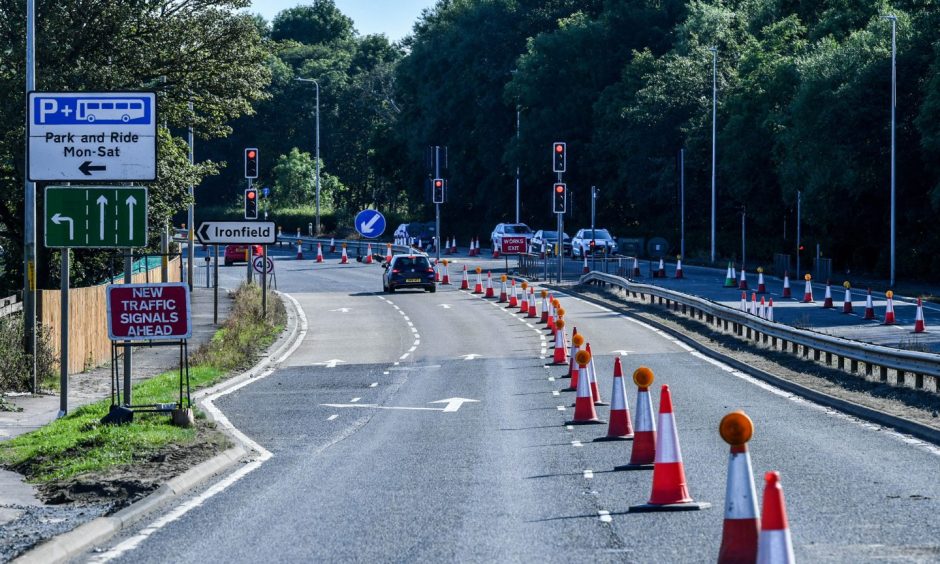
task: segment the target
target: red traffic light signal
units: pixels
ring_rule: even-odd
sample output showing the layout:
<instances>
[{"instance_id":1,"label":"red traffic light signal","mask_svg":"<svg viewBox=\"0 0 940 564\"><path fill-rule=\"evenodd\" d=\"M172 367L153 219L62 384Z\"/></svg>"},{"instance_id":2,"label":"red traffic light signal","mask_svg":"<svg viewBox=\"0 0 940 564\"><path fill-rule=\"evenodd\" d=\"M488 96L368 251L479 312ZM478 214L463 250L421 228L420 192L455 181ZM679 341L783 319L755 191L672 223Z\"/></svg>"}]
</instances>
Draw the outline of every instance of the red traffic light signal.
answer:
<instances>
[{"instance_id":1,"label":"red traffic light signal","mask_svg":"<svg viewBox=\"0 0 940 564\"><path fill-rule=\"evenodd\" d=\"M253 188L245 189L244 196L244 215L245 219L258 219L257 190Z\"/></svg>"},{"instance_id":2,"label":"red traffic light signal","mask_svg":"<svg viewBox=\"0 0 940 564\"><path fill-rule=\"evenodd\" d=\"M566 213L566 185L563 183L555 183L553 190L553 213Z\"/></svg>"},{"instance_id":3,"label":"red traffic light signal","mask_svg":"<svg viewBox=\"0 0 940 564\"><path fill-rule=\"evenodd\" d=\"M432 184L432 202L436 204L444 203L445 198L444 193L445 193L444 186L444 180L440 178L434 178Z\"/></svg>"},{"instance_id":4,"label":"red traffic light signal","mask_svg":"<svg viewBox=\"0 0 940 564\"><path fill-rule=\"evenodd\" d=\"M253 179L258 178L258 149L254 148L246 148L244 152L245 162L245 178Z\"/></svg>"},{"instance_id":5,"label":"red traffic light signal","mask_svg":"<svg viewBox=\"0 0 940 564\"><path fill-rule=\"evenodd\" d=\"M566 142L555 142L553 145L553 172L566 172Z\"/></svg>"},{"instance_id":6,"label":"red traffic light signal","mask_svg":"<svg viewBox=\"0 0 940 564\"><path fill-rule=\"evenodd\" d=\"M246 197L250 200L254 200L256 197L256 191L252 190L248 190L246 193Z\"/></svg>"}]
</instances>

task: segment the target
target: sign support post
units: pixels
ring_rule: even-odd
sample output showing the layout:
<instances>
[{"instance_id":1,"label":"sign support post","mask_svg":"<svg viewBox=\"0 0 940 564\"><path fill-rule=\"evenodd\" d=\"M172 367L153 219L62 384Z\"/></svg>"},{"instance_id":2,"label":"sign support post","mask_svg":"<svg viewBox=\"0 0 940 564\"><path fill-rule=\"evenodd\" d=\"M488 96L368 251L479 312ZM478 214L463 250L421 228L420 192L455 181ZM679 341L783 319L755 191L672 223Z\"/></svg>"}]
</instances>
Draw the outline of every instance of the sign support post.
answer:
<instances>
[{"instance_id":1,"label":"sign support post","mask_svg":"<svg viewBox=\"0 0 940 564\"><path fill-rule=\"evenodd\" d=\"M218 326L218 294L219 284L218 280L219 274L219 245L215 243L214 248L215 259L214 262L214 279L213 302L213 314L214 324Z\"/></svg>"},{"instance_id":2,"label":"sign support post","mask_svg":"<svg viewBox=\"0 0 940 564\"><path fill-rule=\"evenodd\" d=\"M128 344L124 344L124 351L123 375L124 379L124 398L125 405L129 407L132 403L131 395L132 395L131 385L132 363L132 347ZM133 255L131 250L126 250L124 257L124 284L132 284L132 277Z\"/></svg>"},{"instance_id":3,"label":"sign support post","mask_svg":"<svg viewBox=\"0 0 940 564\"><path fill-rule=\"evenodd\" d=\"M265 267L264 271L261 273L262 281L261 279L262 293L262 320L267 318L266 312L267 308L267 281L268 277L267 272L267 245L262 245L262 256Z\"/></svg>"},{"instance_id":4,"label":"sign support post","mask_svg":"<svg viewBox=\"0 0 940 564\"><path fill-rule=\"evenodd\" d=\"M61 333L60 338L60 409L57 417L64 417L68 411L68 386L69 330L70 312L69 308L70 262L70 248L61 248L61 255L60 280L61 281L60 298Z\"/></svg>"}]
</instances>

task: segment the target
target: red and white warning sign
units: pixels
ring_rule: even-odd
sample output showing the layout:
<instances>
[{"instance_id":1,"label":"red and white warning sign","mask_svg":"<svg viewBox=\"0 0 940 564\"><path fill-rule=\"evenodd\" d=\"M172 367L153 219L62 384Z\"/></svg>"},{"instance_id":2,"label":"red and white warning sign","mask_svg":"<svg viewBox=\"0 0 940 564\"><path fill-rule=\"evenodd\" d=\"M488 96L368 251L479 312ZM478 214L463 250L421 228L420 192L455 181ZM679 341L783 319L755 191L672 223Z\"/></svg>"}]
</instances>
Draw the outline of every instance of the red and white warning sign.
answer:
<instances>
[{"instance_id":1,"label":"red and white warning sign","mask_svg":"<svg viewBox=\"0 0 940 564\"><path fill-rule=\"evenodd\" d=\"M163 283L161 284L136 284L108 285L107 290L108 330L110 340L166 340L189 339L192 334L190 311L190 294L186 284L178 283Z\"/></svg>"},{"instance_id":2,"label":"red and white warning sign","mask_svg":"<svg viewBox=\"0 0 940 564\"><path fill-rule=\"evenodd\" d=\"M500 251L502 255L517 254L521 254L527 252L527 239L523 236L503 236L501 240L501 247Z\"/></svg>"}]
</instances>

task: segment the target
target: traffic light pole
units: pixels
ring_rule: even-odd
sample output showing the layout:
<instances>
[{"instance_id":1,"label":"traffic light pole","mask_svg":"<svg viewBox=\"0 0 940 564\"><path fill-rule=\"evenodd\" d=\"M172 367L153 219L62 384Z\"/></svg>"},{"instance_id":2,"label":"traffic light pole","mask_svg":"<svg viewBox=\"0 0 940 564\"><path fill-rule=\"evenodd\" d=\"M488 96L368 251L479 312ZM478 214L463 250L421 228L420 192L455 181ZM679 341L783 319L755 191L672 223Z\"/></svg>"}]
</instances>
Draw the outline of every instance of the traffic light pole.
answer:
<instances>
[{"instance_id":1,"label":"traffic light pole","mask_svg":"<svg viewBox=\"0 0 940 564\"><path fill-rule=\"evenodd\" d=\"M440 210L440 203L435 203L436 215L435 247L438 263L441 259L441 233ZM435 145L435 178L440 178L440 147Z\"/></svg>"},{"instance_id":2,"label":"traffic light pole","mask_svg":"<svg viewBox=\"0 0 940 564\"><path fill-rule=\"evenodd\" d=\"M37 377L36 349L37 347L35 326L36 316L36 266L37 262L36 251L36 184L27 179L25 183L24 198L24 266L23 273L24 279L23 308L25 349L30 358L29 365L31 392L39 393L39 385ZM26 78L25 89L27 94L35 89L35 0L26 0Z\"/></svg>"},{"instance_id":3,"label":"traffic light pole","mask_svg":"<svg viewBox=\"0 0 940 564\"><path fill-rule=\"evenodd\" d=\"M558 251L557 253L558 261L557 283L562 283L564 258L563 245L564 221L563 219L564 213L557 213L557 231ZM562 173L558 172L558 182L562 183ZM567 193L566 195L566 201L567 199Z\"/></svg>"}]
</instances>

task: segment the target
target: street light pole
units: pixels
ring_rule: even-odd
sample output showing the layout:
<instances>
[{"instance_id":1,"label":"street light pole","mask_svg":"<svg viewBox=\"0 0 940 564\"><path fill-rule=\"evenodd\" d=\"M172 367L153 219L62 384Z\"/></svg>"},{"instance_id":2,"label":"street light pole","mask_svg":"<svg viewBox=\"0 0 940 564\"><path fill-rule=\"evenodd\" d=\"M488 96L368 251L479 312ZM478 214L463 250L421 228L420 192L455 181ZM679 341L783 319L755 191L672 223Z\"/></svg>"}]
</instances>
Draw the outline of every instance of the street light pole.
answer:
<instances>
[{"instance_id":1,"label":"street light pole","mask_svg":"<svg viewBox=\"0 0 940 564\"><path fill-rule=\"evenodd\" d=\"M515 222L520 224L520 171L518 151L520 136L520 109L517 104L516 111L516 130L517 152L517 156L516 158L517 162L515 180L516 193L515 196Z\"/></svg>"},{"instance_id":2,"label":"street light pole","mask_svg":"<svg viewBox=\"0 0 940 564\"><path fill-rule=\"evenodd\" d=\"M680 150L679 160L680 170L680 256L685 257L685 235L684 212L685 206L684 187L684 148Z\"/></svg>"},{"instance_id":3,"label":"street light pole","mask_svg":"<svg viewBox=\"0 0 940 564\"><path fill-rule=\"evenodd\" d=\"M891 21L892 30L891 41L891 78L892 82L891 89L891 154L890 177L890 285L893 289L895 282L895 263L896 225L896 103L896 30L897 19L896 15L892 14L883 17Z\"/></svg>"},{"instance_id":4,"label":"street light pole","mask_svg":"<svg viewBox=\"0 0 940 564\"><path fill-rule=\"evenodd\" d=\"M596 245L595 220L596 201L597 193L596 186L591 186L591 222L592 244L592 270L596 270L596 252L597 254Z\"/></svg>"},{"instance_id":5,"label":"street light pole","mask_svg":"<svg viewBox=\"0 0 940 564\"><path fill-rule=\"evenodd\" d=\"M320 215L320 123L319 100L319 85L317 80L313 79L296 78L297 81L306 82L312 82L315 86L315 98L316 102L315 121L315 235L319 236L321 230Z\"/></svg>"},{"instance_id":6,"label":"street light pole","mask_svg":"<svg viewBox=\"0 0 940 564\"><path fill-rule=\"evenodd\" d=\"M37 377L36 350L36 329L35 325L36 313L36 228L35 224L36 192L36 185L26 178L24 190L24 281L23 306L25 350L30 356L30 377L31 391L36 394L39 390ZM26 0L26 80L25 89L27 94L35 89L35 0ZM28 137L26 141L28 147Z\"/></svg>"},{"instance_id":7,"label":"street light pole","mask_svg":"<svg viewBox=\"0 0 940 564\"><path fill-rule=\"evenodd\" d=\"M713 56L713 102L712 125L712 164L711 187L711 221L710 254L711 262L714 263L716 259L716 246L715 242L716 230L716 130L717 108L717 47L714 46L709 48Z\"/></svg>"}]
</instances>

